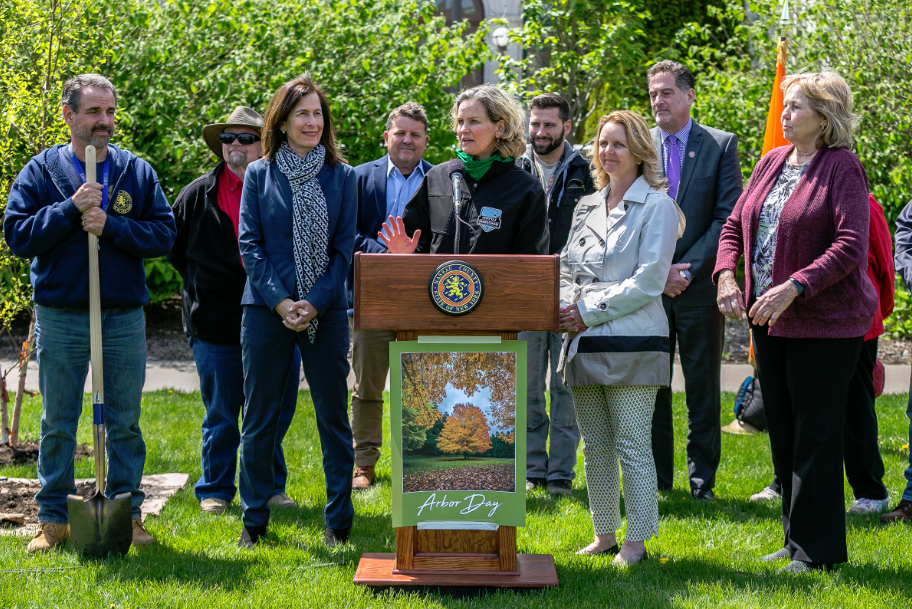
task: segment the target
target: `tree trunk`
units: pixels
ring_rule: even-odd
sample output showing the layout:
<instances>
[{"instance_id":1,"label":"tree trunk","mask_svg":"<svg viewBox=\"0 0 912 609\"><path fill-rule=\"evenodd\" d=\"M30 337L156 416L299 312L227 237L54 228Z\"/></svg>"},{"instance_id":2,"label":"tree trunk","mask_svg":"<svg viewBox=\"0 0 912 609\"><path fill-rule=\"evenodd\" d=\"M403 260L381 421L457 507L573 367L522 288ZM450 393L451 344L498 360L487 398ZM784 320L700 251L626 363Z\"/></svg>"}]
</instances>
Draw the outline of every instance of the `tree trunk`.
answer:
<instances>
[{"instance_id":1,"label":"tree trunk","mask_svg":"<svg viewBox=\"0 0 912 609\"><path fill-rule=\"evenodd\" d=\"M9 398L6 385L6 375L2 374L2 369L0 369L0 445L8 445L10 441L9 436L9 423L8 416Z\"/></svg>"},{"instance_id":2,"label":"tree trunk","mask_svg":"<svg viewBox=\"0 0 912 609\"><path fill-rule=\"evenodd\" d=\"M28 364L34 342L35 318L35 314L33 310L29 330L28 338L23 344L22 350L19 361L19 380L15 405L12 420L12 427L10 433L10 445L14 447L18 445L18 434L21 411L22 404L25 392L25 386Z\"/></svg>"}]
</instances>

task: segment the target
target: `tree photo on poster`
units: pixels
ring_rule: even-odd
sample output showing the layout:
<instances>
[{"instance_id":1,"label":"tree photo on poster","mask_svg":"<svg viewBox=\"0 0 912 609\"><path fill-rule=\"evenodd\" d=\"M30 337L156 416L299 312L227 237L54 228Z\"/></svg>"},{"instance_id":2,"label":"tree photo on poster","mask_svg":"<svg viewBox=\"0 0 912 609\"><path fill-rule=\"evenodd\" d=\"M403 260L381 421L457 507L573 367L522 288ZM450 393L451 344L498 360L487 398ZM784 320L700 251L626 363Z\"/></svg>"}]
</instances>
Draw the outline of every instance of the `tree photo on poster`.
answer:
<instances>
[{"instance_id":1,"label":"tree photo on poster","mask_svg":"<svg viewBox=\"0 0 912 609\"><path fill-rule=\"evenodd\" d=\"M516 478L516 354L509 352L426 352L401 354L402 437L402 493L434 491L486 491L515 492Z\"/></svg>"}]
</instances>

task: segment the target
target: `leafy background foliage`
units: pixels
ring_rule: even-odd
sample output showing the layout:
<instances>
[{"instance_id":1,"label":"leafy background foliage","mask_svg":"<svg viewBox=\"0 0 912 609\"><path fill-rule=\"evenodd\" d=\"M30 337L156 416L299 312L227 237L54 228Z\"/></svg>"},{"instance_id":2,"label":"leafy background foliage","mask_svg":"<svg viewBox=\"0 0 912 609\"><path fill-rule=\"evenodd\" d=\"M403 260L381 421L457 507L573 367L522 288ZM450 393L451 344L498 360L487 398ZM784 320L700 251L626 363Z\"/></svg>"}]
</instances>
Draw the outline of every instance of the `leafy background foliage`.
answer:
<instances>
[{"instance_id":1,"label":"leafy background foliage","mask_svg":"<svg viewBox=\"0 0 912 609\"><path fill-rule=\"evenodd\" d=\"M95 49L95 40L104 46L110 39L108 32L94 32L94 25L100 16L97 5L75 0L67 3L57 1L37 2L29 0L0 0L0 137L0 217L5 211L9 191L16 176L29 159L49 145L67 140L68 133L62 120L59 108L62 82L68 77L75 58L81 58L83 65L102 66L106 54ZM4 240L0 240L0 329L7 328L13 319L31 306L31 287L29 277L29 261L13 257Z\"/></svg>"},{"instance_id":2,"label":"leafy background foliage","mask_svg":"<svg viewBox=\"0 0 912 609\"><path fill-rule=\"evenodd\" d=\"M491 54L485 43L486 27L467 35L464 24L447 25L432 3L423 1L369 0L330 2L323 0L205 0L201 2L128 0L96 2L73 0L65 4L66 16L60 19L56 0L1 0L0 5L0 59L6 67L0 77L0 125L10 137L0 138L0 206L4 203L13 180L29 158L46 146L68 141L59 110L60 88L65 79L82 72L98 72L108 76L119 90L116 142L152 164L170 201L186 185L217 162L200 137L203 125L223 120L236 105L248 105L261 112L280 83L308 70L328 93L344 155L353 166L383 155L382 135L388 110L411 99L423 104L428 112L431 142L425 156L434 163L449 158L454 139L448 125L453 92L464 74L480 67ZM4 245L0 261L5 319L10 319L31 301L27 263L10 256ZM180 292L180 278L164 258L147 261L147 281L153 301ZM56 27L62 37L47 54L51 29ZM58 11L58 20L47 19L53 8Z\"/></svg>"}]
</instances>

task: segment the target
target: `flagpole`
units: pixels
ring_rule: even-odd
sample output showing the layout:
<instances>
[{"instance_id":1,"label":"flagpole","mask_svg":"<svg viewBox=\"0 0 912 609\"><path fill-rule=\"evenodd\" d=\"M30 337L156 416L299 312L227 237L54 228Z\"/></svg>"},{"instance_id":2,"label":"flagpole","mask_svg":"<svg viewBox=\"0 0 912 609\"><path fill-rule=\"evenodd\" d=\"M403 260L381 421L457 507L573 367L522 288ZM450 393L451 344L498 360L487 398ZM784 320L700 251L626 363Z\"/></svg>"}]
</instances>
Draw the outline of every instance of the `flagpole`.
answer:
<instances>
[{"instance_id":1,"label":"flagpole","mask_svg":"<svg viewBox=\"0 0 912 609\"><path fill-rule=\"evenodd\" d=\"M784 0L783 6L779 21L780 33L780 45L787 45L787 28L790 22L789 0Z\"/></svg>"}]
</instances>

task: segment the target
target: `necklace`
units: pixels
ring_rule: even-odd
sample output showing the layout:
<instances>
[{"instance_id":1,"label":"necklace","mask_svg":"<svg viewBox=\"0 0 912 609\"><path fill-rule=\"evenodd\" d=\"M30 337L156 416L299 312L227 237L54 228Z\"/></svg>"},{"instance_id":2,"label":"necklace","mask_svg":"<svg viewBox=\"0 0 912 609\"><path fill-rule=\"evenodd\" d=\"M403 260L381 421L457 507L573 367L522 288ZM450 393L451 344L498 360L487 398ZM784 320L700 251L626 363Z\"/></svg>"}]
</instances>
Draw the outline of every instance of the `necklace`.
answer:
<instances>
[{"instance_id":1,"label":"necklace","mask_svg":"<svg viewBox=\"0 0 912 609\"><path fill-rule=\"evenodd\" d=\"M795 161L793 162L790 157L789 162L793 167L801 168L808 164L814 157L818 151L816 148L811 154L810 152L810 157L803 163L799 163L798 160L800 156L807 156L807 154L799 151L797 147L794 150L794 155Z\"/></svg>"}]
</instances>

